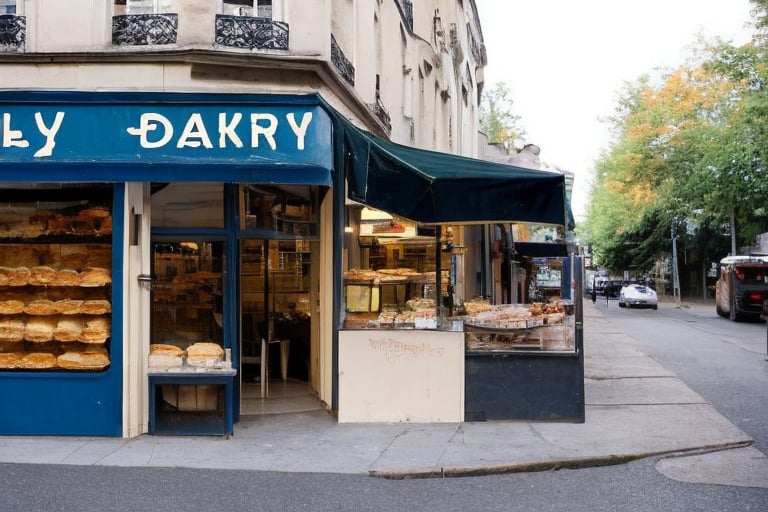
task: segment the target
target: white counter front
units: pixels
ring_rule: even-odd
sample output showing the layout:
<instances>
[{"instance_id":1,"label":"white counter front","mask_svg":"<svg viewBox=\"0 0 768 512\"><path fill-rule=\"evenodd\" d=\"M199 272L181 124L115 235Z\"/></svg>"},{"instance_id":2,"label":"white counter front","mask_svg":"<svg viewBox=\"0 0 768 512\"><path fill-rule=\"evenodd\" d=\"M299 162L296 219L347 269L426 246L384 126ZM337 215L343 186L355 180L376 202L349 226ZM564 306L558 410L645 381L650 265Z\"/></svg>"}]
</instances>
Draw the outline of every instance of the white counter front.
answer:
<instances>
[{"instance_id":1,"label":"white counter front","mask_svg":"<svg viewBox=\"0 0 768 512\"><path fill-rule=\"evenodd\" d=\"M352 330L339 332L339 399L338 422L461 422L464 418L464 332L392 329L388 330Z\"/></svg>"}]
</instances>

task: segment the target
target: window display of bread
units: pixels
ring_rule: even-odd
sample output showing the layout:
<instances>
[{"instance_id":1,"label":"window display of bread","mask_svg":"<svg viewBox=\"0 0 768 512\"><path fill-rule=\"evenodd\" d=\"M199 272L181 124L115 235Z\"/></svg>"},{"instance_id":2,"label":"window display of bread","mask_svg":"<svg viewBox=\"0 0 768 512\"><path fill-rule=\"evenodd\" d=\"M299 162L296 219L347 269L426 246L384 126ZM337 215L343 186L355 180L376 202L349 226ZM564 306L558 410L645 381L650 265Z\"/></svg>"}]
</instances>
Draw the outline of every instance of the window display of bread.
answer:
<instances>
[{"instance_id":1,"label":"window display of bread","mask_svg":"<svg viewBox=\"0 0 768 512\"><path fill-rule=\"evenodd\" d=\"M25 323L23 338L28 341L38 343L52 341L53 339L53 334L58 322L56 317L44 316L28 317Z\"/></svg>"},{"instance_id":2,"label":"window display of bread","mask_svg":"<svg viewBox=\"0 0 768 512\"><path fill-rule=\"evenodd\" d=\"M25 307L25 303L20 300L10 299L12 300L0 300L0 314L4 315L8 315L19 314L23 312Z\"/></svg>"},{"instance_id":3,"label":"window display of bread","mask_svg":"<svg viewBox=\"0 0 768 512\"><path fill-rule=\"evenodd\" d=\"M6 317L4 318L0 318L0 341L5 342L18 342L24 340L25 323L20 317Z\"/></svg>"},{"instance_id":4,"label":"window display of bread","mask_svg":"<svg viewBox=\"0 0 768 512\"><path fill-rule=\"evenodd\" d=\"M31 315L52 315L57 313L57 309L54 301L47 299L38 299L27 303L24 309L24 313Z\"/></svg>"},{"instance_id":5,"label":"window display of bread","mask_svg":"<svg viewBox=\"0 0 768 512\"><path fill-rule=\"evenodd\" d=\"M59 318L53 332L53 340L61 342L74 342L79 340L85 325L84 320L79 317L64 316Z\"/></svg>"},{"instance_id":6,"label":"window display of bread","mask_svg":"<svg viewBox=\"0 0 768 512\"><path fill-rule=\"evenodd\" d=\"M56 361L56 356L51 353L43 352L31 352L24 355L19 363L18 362L17 368L35 369L47 369L56 367L57 359Z\"/></svg>"},{"instance_id":7,"label":"window display of bread","mask_svg":"<svg viewBox=\"0 0 768 512\"><path fill-rule=\"evenodd\" d=\"M212 365L223 360L224 356L224 350L220 345L210 342L199 342L193 344L187 348L187 365L199 367Z\"/></svg>"},{"instance_id":8,"label":"window display of bread","mask_svg":"<svg viewBox=\"0 0 768 512\"><path fill-rule=\"evenodd\" d=\"M57 313L67 315L75 315L81 313L81 307L85 301L77 299L61 299L54 302L54 307Z\"/></svg>"},{"instance_id":9,"label":"window display of bread","mask_svg":"<svg viewBox=\"0 0 768 512\"><path fill-rule=\"evenodd\" d=\"M104 286L112 282L111 275L111 271L108 269L100 267L87 267L80 272L80 286L87 287L93 287Z\"/></svg>"},{"instance_id":10,"label":"window display of bread","mask_svg":"<svg viewBox=\"0 0 768 512\"><path fill-rule=\"evenodd\" d=\"M151 369L163 369L176 368L182 366L183 360L184 350L174 345L166 344L151 344L148 359L148 367Z\"/></svg>"},{"instance_id":11,"label":"window display of bread","mask_svg":"<svg viewBox=\"0 0 768 512\"><path fill-rule=\"evenodd\" d=\"M80 308L80 313L88 315L101 315L106 314L111 312L111 305L109 301L101 299L94 299L90 300L86 300L82 301Z\"/></svg>"},{"instance_id":12,"label":"window display of bread","mask_svg":"<svg viewBox=\"0 0 768 512\"><path fill-rule=\"evenodd\" d=\"M61 269L57 270L55 275L49 284L52 286L79 286L80 282L80 273L73 269L66 268L68 269Z\"/></svg>"},{"instance_id":13,"label":"window display of bread","mask_svg":"<svg viewBox=\"0 0 768 512\"><path fill-rule=\"evenodd\" d=\"M94 317L86 320L80 335L79 341L86 343L103 343L110 337L111 324L110 319L103 317Z\"/></svg>"},{"instance_id":14,"label":"window display of bread","mask_svg":"<svg viewBox=\"0 0 768 512\"><path fill-rule=\"evenodd\" d=\"M56 358L56 363L58 367L67 369L80 370L92 370L103 369L111 363L106 349L101 346L87 346L75 345L67 348L67 350Z\"/></svg>"},{"instance_id":15,"label":"window display of bread","mask_svg":"<svg viewBox=\"0 0 768 512\"><path fill-rule=\"evenodd\" d=\"M29 285L38 286L45 286L50 284L55 278L57 271L53 267L47 266L37 266L30 268L30 276L28 282Z\"/></svg>"},{"instance_id":16,"label":"window display of bread","mask_svg":"<svg viewBox=\"0 0 768 512\"><path fill-rule=\"evenodd\" d=\"M24 355L22 352L2 352L0 355L0 368L5 369L9 369L18 367Z\"/></svg>"}]
</instances>

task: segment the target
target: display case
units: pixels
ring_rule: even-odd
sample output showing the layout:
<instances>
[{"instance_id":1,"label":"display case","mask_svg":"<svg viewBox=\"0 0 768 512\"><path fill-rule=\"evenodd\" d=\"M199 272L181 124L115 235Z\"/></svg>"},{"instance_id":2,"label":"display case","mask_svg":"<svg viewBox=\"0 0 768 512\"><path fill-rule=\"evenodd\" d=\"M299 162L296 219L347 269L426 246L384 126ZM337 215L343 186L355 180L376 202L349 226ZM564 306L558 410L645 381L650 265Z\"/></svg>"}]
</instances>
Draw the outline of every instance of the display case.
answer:
<instances>
[{"instance_id":1,"label":"display case","mask_svg":"<svg viewBox=\"0 0 768 512\"><path fill-rule=\"evenodd\" d=\"M573 300L560 299L547 303L489 306L478 311L472 309L472 302L468 303L464 306L474 312L462 319L464 325L467 352L495 352L499 353L522 350L572 352L575 350L575 321Z\"/></svg>"},{"instance_id":2,"label":"display case","mask_svg":"<svg viewBox=\"0 0 768 512\"><path fill-rule=\"evenodd\" d=\"M416 328L437 328L437 306L434 292L436 285L436 272L418 272L412 268L397 268L399 269L365 270L352 270L344 272L344 281L345 327L357 329ZM442 281L447 282L449 272L444 271Z\"/></svg>"},{"instance_id":3,"label":"display case","mask_svg":"<svg viewBox=\"0 0 768 512\"><path fill-rule=\"evenodd\" d=\"M110 351L112 305L112 231L111 188L92 187L56 193L25 190L16 191L13 203L7 203L0 211L0 370L31 371L99 372L108 368L111 362ZM27 201L25 196L35 195Z\"/></svg>"}]
</instances>

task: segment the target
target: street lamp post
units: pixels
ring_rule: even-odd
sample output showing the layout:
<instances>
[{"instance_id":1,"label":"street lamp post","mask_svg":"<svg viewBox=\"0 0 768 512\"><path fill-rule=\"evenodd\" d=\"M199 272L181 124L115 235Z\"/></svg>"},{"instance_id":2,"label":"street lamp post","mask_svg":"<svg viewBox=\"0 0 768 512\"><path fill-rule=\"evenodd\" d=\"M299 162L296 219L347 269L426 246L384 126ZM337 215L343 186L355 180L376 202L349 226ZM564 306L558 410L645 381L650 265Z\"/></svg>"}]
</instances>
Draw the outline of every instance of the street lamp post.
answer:
<instances>
[{"instance_id":1,"label":"street lamp post","mask_svg":"<svg viewBox=\"0 0 768 512\"><path fill-rule=\"evenodd\" d=\"M678 304L680 303L680 288L678 268L676 236L676 219L673 219L671 227L672 249L672 266L673 288L673 295Z\"/></svg>"}]
</instances>

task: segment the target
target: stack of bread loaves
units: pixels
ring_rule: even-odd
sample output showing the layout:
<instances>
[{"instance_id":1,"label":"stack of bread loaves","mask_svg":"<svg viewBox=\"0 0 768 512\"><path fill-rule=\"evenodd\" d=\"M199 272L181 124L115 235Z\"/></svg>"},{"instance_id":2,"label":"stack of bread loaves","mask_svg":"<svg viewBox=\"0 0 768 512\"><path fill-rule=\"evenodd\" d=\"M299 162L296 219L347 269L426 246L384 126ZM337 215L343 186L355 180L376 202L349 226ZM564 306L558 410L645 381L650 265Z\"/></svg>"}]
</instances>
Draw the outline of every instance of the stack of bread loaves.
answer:
<instances>
[{"instance_id":1,"label":"stack of bread loaves","mask_svg":"<svg viewBox=\"0 0 768 512\"><path fill-rule=\"evenodd\" d=\"M187 365L199 367L212 366L218 362L223 361L224 357L224 351L221 346L215 343L207 342L199 342L191 345L187 350Z\"/></svg>"},{"instance_id":2,"label":"stack of bread loaves","mask_svg":"<svg viewBox=\"0 0 768 512\"><path fill-rule=\"evenodd\" d=\"M149 369L162 370L181 367L183 363L184 350L174 345L166 344L151 344L148 359L148 365Z\"/></svg>"}]
</instances>

